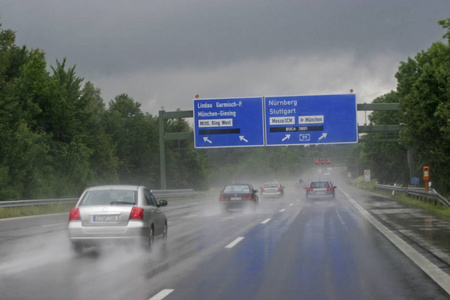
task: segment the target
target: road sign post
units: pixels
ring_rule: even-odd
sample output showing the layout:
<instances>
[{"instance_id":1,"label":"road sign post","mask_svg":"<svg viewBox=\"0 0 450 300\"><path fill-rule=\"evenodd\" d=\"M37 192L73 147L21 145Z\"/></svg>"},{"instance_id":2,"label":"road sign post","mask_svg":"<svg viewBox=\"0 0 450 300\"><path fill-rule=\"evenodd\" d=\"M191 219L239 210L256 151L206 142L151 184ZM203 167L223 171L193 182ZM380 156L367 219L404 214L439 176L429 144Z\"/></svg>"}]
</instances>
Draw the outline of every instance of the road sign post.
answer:
<instances>
[{"instance_id":1,"label":"road sign post","mask_svg":"<svg viewBox=\"0 0 450 300\"><path fill-rule=\"evenodd\" d=\"M429 188L429 183L428 185L430 178L430 171L429 166L424 166L423 169L423 179L425 183L425 191L428 192Z\"/></svg>"}]
</instances>

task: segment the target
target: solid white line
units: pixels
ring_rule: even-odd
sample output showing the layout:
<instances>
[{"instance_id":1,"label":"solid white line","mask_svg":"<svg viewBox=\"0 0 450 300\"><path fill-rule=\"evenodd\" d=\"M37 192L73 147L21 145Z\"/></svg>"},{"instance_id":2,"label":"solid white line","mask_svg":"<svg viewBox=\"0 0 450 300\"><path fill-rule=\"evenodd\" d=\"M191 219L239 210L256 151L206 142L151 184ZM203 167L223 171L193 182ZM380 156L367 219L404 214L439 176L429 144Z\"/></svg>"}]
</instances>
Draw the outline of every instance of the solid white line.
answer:
<instances>
[{"instance_id":1,"label":"solid white line","mask_svg":"<svg viewBox=\"0 0 450 300\"><path fill-rule=\"evenodd\" d=\"M232 242L225 247L226 248L230 249L231 248L232 248L237 244L245 238L243 237L239 237L237 238Z\"/></svg>"},{"instance_id":2,"label":"solid white line","mask_svg":"<svg viewBox=\"0 0 450 300\"><path fill-rule=\"evenodd\" d=\"M261 224L265 224L269 222L271 219L272 218L269 218L267 219L262 222L261 223Z\"/></svg>"},{"instance_id":3,"label":"solid white line","mask_svg":"<svg viewBox=\"0 0 450 300\"><path fill-rule=\"evenodd\" d=\"M418 252L390 230L377 220L369 213L365 210L348 194L340 189L357 210L384 235L390 241L401 251L408 257L420 268L427 274L450 295L450 276L444 272L438 267L431 262L425 257Z\"/></svg>"},{"instance_id":4,"label":"solid white line","mask_svg":"<svg viewBox=\"0 0 450 300\"><path fill-rule=\"evenodd\" d=\"M163 299L168 295L174 291L173 289L166 289L162 290L157 294L148 300L161 300Z\"/></svg>"},{"instance_id":5,"label":"solid white line","mask_svg":"<svg viewBox=\"0 0 450 300\"><path fill-rule=\"evenodd\" d=\"M284 212L285 210L286 209L282 209L278 212Z\"/></svg>"},{"instance_id":6,"label":"solid white line","mask_svg":"<svg viewBox=\"0 0 450 300\"><path fill-rule=\"evenodd\" d=\"M293 206L295 204L291 203L290 202L289 206Z\"/></svg>"}]
</instances>

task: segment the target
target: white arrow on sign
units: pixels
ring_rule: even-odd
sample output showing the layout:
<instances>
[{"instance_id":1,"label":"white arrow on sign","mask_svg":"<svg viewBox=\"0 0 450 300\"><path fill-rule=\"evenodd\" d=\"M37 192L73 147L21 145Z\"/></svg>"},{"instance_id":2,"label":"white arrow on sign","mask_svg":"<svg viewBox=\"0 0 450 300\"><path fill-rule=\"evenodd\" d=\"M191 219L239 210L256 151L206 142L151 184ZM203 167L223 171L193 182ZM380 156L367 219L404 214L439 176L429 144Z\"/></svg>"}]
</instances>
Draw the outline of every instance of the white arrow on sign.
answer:
<instances>
[{"instance_id":1,"label":"white arrow on sign","mask_svg":"<svg viewBox=\"0 0 450 300\"><path fill-rule=\"evenodd\" d=\"M284 141L287 139L290 139L291 134L290 136L290 134L286 134L284 138L281 140Z\"/></svg>"},{"instance_id":2,"label":"white arrow on sign","mask_svg":"<svg viewBox=\"0 0 450 300\"><path fill-rule=\"evenodd\" d=\"M245 136L239 136L240 140L241 141L248 142L248 140L243 137Z\"/></svg>"},{"instance_id":3,"label":"white arrow on sign","mask_svg":"<svg viewBox=\"0 0 450 300\"><path fill-rule=\"evenodd\" d=\"M208 143L212 144L212 141L209 140L208 137L204 137L203 140L204 138L204 142L208 142Z\"/></svg>"},{"instance_id":4,"label":"white arrow on sign","mask_svg":"<svg viewBox=\"0 0 450 300\"><path fill-rule=\"evenodd\" d=\"M322 139L327 137L327 133L322 133L322 136L319 137L319 140L323 140Z\"/></svg>"}]
</instances>

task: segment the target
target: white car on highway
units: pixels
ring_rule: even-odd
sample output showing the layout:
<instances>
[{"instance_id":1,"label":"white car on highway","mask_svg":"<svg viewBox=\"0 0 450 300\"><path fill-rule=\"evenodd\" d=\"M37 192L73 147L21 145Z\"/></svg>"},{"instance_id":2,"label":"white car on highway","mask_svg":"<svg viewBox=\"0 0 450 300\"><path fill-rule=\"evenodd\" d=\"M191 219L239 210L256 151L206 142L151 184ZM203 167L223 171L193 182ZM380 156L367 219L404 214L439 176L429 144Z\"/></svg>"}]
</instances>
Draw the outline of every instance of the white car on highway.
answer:
<instances>
[{"instance_id":1,"label":"white car on highway","mask_svg":"<svg viewBox=\"0 0 450 300\"><path fill-rule=\"evenodd\" d=\"M109 185L88 188L83 193L74 208L70 211L68 229L69 238L75 251L79 253L86 246L95 246L106 243L108 244L120 242L123 243L130 243L137 242L143 245L146 249L151 249L155 237L161 238L166 241L168 228L166 215L159 208L167 205L167 201L163 200L157 201L149 189L143 186L119 185Z\"/></svg>"}]
</instances>

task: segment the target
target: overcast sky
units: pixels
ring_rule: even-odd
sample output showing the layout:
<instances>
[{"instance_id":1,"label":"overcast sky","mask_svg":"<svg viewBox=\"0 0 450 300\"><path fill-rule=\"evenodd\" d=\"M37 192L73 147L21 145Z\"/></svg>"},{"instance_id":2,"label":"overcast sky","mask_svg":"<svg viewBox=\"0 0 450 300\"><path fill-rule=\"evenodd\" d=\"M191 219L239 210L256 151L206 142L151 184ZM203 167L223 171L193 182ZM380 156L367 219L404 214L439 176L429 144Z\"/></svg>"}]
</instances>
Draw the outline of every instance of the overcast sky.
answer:
<instances>
[{"instance_id":1,"label":"overcast sky","mask_svg":"<svg viewBox=\"0 0 450 300\"><path fill-rule=\"evenodd\" d=\"M396 88L395 74L400 63L428 48L446 33L436 22L450 16L450 0L293 0L289 1L241 0L132 0L128 1L100 0L0 0L0 21L3 29L11 29L16 32L16 44L44 50L49 66L66 58L69 67L76 65L76 74L98 87L106 104L118 94L125 93L142 104L142 110L156 116L161 107L170 112L177 109L192 110L193 100L196 94L203 98L297 95L344 94L354 89L359 103L368 102Z\"/></svg>"}]
</instances>

